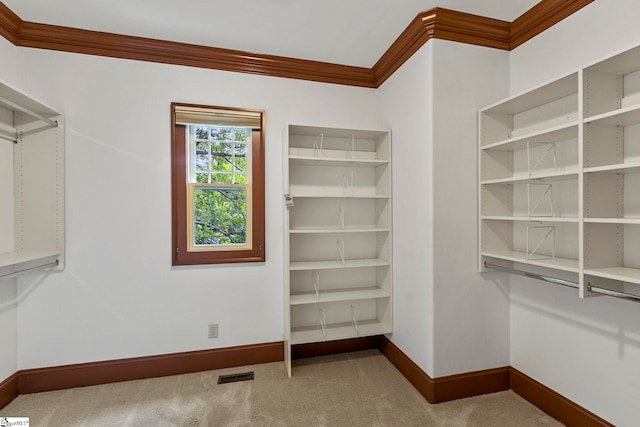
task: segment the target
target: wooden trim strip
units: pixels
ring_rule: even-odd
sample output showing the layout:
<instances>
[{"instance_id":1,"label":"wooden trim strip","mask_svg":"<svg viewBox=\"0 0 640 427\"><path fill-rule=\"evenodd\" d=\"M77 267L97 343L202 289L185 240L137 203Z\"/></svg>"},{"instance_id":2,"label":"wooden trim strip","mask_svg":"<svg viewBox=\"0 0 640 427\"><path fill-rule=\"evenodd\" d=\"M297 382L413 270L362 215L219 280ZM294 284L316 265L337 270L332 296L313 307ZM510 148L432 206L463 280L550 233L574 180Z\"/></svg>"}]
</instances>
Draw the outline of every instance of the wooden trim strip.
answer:
<instances>
[{"instance_id":1,"label":"wooden trim strip","mask_svg":"<svg viewBox=\"0 0 640 427\"><path fill-rule=\"evenodd\" d=\"M379 350L425 398L430 403L436 403L435 396L435 385L434 380L393 343L387 338L383 336L380 340L380 345Z\"/></svg>"},{"instance_id":2,"label":"wooden trim strip","mask_svg":"<svg viewBox=\"0 0 640 427\"><path fill-rule=\"evenodd\" d=\"M430 39L434 38L508 50L510 45L510 23L498 20L441 8L435 8L419 14L415 18L372 68L375 76L376 86L377 88L388 78L407 60Z\"/></svg>"},{"instance_id":3,"label":"wooden trim strip","mask_svg":"<svg viewBox=\"0 0 640 427\"><path fill-rule=\"evenodd\" d=\"M417 15L372 68L359 67L290 58L138 37L29 22L25 22L0 1L0 35L18 46L187 66L228 71L371 88L377 88L431 38L441 39L507 50L513 49L585 6L594 0L543 0L512 23L441 8L435 8Z\"/></svg>"},{"instance_id":4,"label":"wooden trim strip","mask_svg":"<svg viewBox=\"0 0 640 427\"><path fill-rule=\"evenodd\" d=\"M0 36L4 37L13 44L17 45L18 40L21 26L23 22L20 17L19 17L5 5L0 1Z\"/></svg>"},{"instance_id":5,"label":"wooden trim strip","mask_svg":"<svg viewBox=\"0 0 640 427\"><path fill-rule=\"evenodd\" d=\"M318 343L300 344L292 346L292 359L301 359L305 358L352 352L374 349L379 349L380 336L372 336L368 337L362 337L350 339L322 342Z\"/></svg>"},{"instance_id":6,"label":"wooden trim strip","mask_svg":"<svg viewBox=\"0 0 640 427\"><path fill-rule=\"evenodd\" d=\"M19 372L19 393L22 394L125 381L197 372L218 369L282 361L284 357L284 342L271 343L207 350L191 352L90 363L26 370Z\"/></svg>"},{"instance_id":7,"label":"wooden trim strip","mask_svg":"<svg viewBox=\"0 0 640 427\"><path fill-rule=\"evenodd\" d=\"M510 386L509 378L510 374L510 367L505 367L472 372L454 375L433 379L427 374L386 337L382 336L380 340L380 350L387 358L430 403L440 403L462 398L508 390Z\"/></svg>"},{"instance_id":8,"label":"wooden trim strip","mask_svg":"<svg viewBox=\"0 0 640 427\"><path fill-rule=\"evenodd\" d=\"M18 46L53 50L102 56L145 61L262 75L366 87L374 87L373 73L370 69L364 68L268 55L255 54L247 52L123 35L28 22L23 22L17 43Z\"/></svg>"},{"instance_id":9,"label":"wooden trim strip","mask_svg":"<svg viewBox=\"0 0 640 427\"><path fill-rule=\"evenodd\" d=\"M437 403L485 394L508 390L510 389L510 367L499 368L477 371L442 377L434 379L434 401Z\"/></svg>"},{"instance_id":10,"label":"wooden trim strip","mask_svg":"<svg viewBox=\"0 0 640 427\"><path fill-rule=\"evenodd\" d=\"M526 42L592 2L594 0L543 0L511 23L511 40L510 49L512 50Z\"/></svg>"},{"instance_id":11,"label":"wooden trim strip","mask_svg":"<svg viewBox=\"0 0 640 427\"><path fill-rule=\"evenodd\" d=\"M4 408L7 405L19 395L19 373L15 373L0 384L0 409Z\"/></svg>"},{"instance_id":12,"label":"wooden trim strip","mask_svg":"<svg viewBox=\"0 0 640 427\"><path fill-rule=\"evenodd\" d=\"M593 427L614 427L614 425L601 418L570 400L519 371L511 366L510 371L510 386L513 391L557 420L568 426Z\"/></svg>"}]
</instances>

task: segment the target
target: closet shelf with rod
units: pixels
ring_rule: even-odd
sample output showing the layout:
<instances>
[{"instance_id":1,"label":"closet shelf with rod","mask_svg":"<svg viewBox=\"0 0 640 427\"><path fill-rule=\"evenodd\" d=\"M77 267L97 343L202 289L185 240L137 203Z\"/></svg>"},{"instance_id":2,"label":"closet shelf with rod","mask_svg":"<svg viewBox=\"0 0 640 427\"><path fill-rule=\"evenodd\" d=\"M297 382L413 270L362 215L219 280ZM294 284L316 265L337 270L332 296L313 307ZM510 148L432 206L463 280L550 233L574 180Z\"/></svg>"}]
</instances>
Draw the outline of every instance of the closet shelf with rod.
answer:
<instances>
[{"instance_id":1,"label":"closet shelf with rod","mask_svg":"<svg viewBox=\"0 0 640 427\"><path fill-rule=\"evenodd\" d=\"M60 270L64 268L65 260L64 209L64 167L65 149L64 120L61 114L6 84L0 82L0 155L12 158L13 180L13 188L7 185L1 189L9 200L0 208L9 210L1 217L13 222L1 224L1 232L14 235L0 235L5 241L13 241L13 250L0 254L0 279L7 279L26 272L38 269L49 269Z\"/></svg>"}]
</instances>

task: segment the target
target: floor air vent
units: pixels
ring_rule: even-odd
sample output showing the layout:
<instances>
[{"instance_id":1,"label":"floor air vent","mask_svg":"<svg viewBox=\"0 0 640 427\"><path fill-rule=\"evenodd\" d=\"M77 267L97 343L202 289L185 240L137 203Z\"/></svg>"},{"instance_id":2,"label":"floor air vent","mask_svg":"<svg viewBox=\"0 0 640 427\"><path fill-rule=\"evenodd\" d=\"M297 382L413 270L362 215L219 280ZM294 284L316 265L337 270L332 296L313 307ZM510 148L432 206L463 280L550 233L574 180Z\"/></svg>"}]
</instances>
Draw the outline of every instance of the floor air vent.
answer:
<instances>
[{"instance_id":1,"label":"floor air vent","mask_svg":"<svg viewBox=\"0 0 640 427\"><path fill-rule=\"evenodd\" d=\"M233 374L227 375L223 375L219 376L218 380L218 384L222 384L234 382L243 381L254 380L254 371L249 371L251 372Z\"/></svg>"}]
</instances>

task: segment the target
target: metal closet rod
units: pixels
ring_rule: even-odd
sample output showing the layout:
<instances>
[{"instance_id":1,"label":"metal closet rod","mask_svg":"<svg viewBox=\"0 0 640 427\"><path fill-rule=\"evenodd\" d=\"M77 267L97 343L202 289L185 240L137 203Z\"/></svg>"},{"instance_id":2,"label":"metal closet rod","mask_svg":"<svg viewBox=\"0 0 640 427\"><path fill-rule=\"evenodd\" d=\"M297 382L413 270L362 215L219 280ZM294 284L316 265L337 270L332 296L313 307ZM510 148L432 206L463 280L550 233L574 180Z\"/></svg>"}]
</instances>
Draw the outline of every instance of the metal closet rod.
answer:
<instances>
[{"instance_id":1,"label":"metal closet rod","mask_svg":"<svg viewBox=\"0 0 640 427\"><path fill-rule=\"evenodd\" d=\"M575 282L563 279L559 279L554 277L533 273L493 264L484 261L485 268L488 268L522 276L537 279L564 286L574 288L579 288L579 284ZM618 298L624 299L635 302L640 302L640 296L593 286L589 283L587 283L587 287L588 291Z\"/></svg>"},{"instance_id":2,"label":"metal closet rod","mask_svg":"<svg viewBox=\"0 0 640 427\"><path fill-rule=\"evenodd\" d=\"M16 140L18 139L9 137L1 135L0 134L0 139L4 139L15 143L18 141Z\"/></svg>"},{"instance_id":3,"label":"metal closet rod","mask_svg":"<svg viewBox=\"0 0 640 427\"><path fill-rule=\"evenodd\" d=\"M543 275L524 271L511 268L488 263L484 260L484 267L492 269L502 271L527 277L545 281L556 284L573 288L579 288L579 283L571 281Z\"/></svg>"},{"instance_id":4,"label":"metal closet rod","mask_svg":"<svg viewBox=\"0 0 640 427\"><path fill-rule=\"evenodd\" d=\"M2 97L0 97L0 102L13 109L20 111L33 117L37 119L45 122L49 124L54 127L58 126L57 122L50 119L32 111L13 102Z\"/></svg>"},{"instance_id":5,"label":"metal closet rod","mask_svg":"<svg viewBox=\"0 0 640 427\"><path fill-rule=\"evenodd\" d=\"M50 263L29 268L5 275L0 275L0 280L11 278L22 274L23 273L33 270L44 269L56 267L59 265L59 261L57 260Z\"/></svg>"}]
</instances>

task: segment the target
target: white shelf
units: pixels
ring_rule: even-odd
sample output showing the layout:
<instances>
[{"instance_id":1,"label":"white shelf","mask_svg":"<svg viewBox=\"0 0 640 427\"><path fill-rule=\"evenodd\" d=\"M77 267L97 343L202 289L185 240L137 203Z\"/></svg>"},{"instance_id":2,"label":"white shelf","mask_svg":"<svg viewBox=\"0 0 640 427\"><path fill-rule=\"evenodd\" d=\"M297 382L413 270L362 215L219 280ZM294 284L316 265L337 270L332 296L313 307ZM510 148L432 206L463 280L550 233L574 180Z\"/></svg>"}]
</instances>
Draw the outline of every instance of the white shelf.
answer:
<instances>
[{"instance_id":1,"label":"white shelf","mask_svg":"<svg viewBox=\"0 0 640 427\"><path fill-rule=\"evenodd\" d=\"M634 162L632 163L626 163L609 165L593 167L585 168L583 172L588 173L640 173L640 162Z\"/></svg>"},{"instance_id":2,"label":"white shelf","mask_svg":"<svg viewBox=\"0 0 640 427\"><path fill-rule=\"evenodd\" d=\"M379 335L384 334L391 333L392 329L388 323L381 322L377 320L367 320L358 322L358 331L357 335L352 323L327 324L326 329L326 338L323 334L320 326L295 328L292 327L290 341L291 345L328 341L347 339L365 336Z\"/></svg>"},{"instance_id":3,"label":"white shelf","mask_svg":"<svg viewBox=\"0 0 640 427\"><path fill-rule=\"evenodd\" d=\"M30 269L41 267L56 261L57 258L61 255L61 251L55 250L50 251L29 251L4 253L0 254L0 277Z\"/></svg>"},{"instance_id":4,"label":"white shelf","mask_svg":"<svg viewBox=\"0 0 640 427\"><path fill-rule=\"evenodd\" d=\"M289 230L289 234L331 234L354 233L379 233L388 232L391 230L388 228L346 228L342 229L336 228L299 228Z\"/></svg>"},{"instance_id":5,"label":"white shelf","mask_svg":"<svg viewBox=\"0 0 640 427\"><path fill-rule=\"evenodd\" d=\"M559 142L578 137L578 124L576 120L572 122L568 123L540 131L533 132L514 137L482 146L481 149L487 151L491 150L496 151L514 151L526 149L527 142L538 143L546 143Z\"/></svg>"},{"instance_id":6,"label":"white shelf","mask_svg":"<svg viewBox=\"0 0 640 427\"><path fill-rule=\"evenodd\" d=\"M344 264L337 261L321 261L299 262L291 262L289 266L291 271L302 270L325 270L332 269L355 268L389 266L390 262L380 259L360 259L356 260L345 260Z\"/></svg>"},{"instance_id":7,"label":"white shelf","mask_svg":"<svg viewBox=\"0 0 640 427\"><path fill-rule=\"evenodd\" d=\"M631 283L640 284L640 269L631 268L625 267L604 267L602 268L597 268L585 269L584 273L587 275L595 276L609 279L627 282Z\"/></svg>"},{"instance_id":8,"label":"white shelf","mask_svg":"<svg viewBox=\"0 0 640 427\"><path fill-rule=\"evenodd\" d=\"M585 218L584 221L586 223L592 223L613 224L623 224L640 225L640 218Z\"/></svg>"},{"instance_id":9,"label":"white shelf","mask_svg":"<svg viewBox=\"0 0 640 427\"><path fill-rule=\"evenodd\" d=\"M636 124L640 124L640 105L633 105L631 106L592 116L584 119L584 122L588 124L608 125L615 126L628 126Z\"/></svg>"},{"instance_id":10,"label":"white shelf","mask_svg":"<svg viewBox=\"0 0 640 427\"><path fill-rule=\"evenodd\" d=\"M578 83L578 74L574 72L564 77L549 83L543 85L537 88L512 97L488 107L482 111L491 114L517 114L531 109L577 93Z\"/></svg>"},{"instance_id":11,"label":"white shelf","mask_svg":"<svg viewBox=\"0 0 640 427\"><path fill-rule=\"evenodd\" d=\"M552 258L541 258L536 254L536 258L527 260L527 255L525 252L511 251L498 251L494 252L484 251L480 254L483 256L509 261L549 268L575 273L579 272L579 261L575 259L562 258L558 257Z\"/></svg>"},{"instance_id":12,"label":"white shelf","mask_svg":"<svg viewBox=\"0 0 640 427\"><path fill-rule=\"evenodd\" d=\"M300 198L333 199L388 199L391 197L388 195L378 195L356 194L351 195L337 194L323 194L315 193L317 194L305 193L294 193L290 195L294 198Z\"/></svg>"},{"instance_id":13,"label":"white shelf","mask_svg":"<svg viewBox=\"0 0 640 427\"><path fill-rule=\"evenodd\" d=\"M291 164L313 166L367 166L380 166L389 164L389 160L375 160L352 158L354 159L342 158L316 157L308 156L289 156L289 160Z\"/></svg>"},{"instance_id":14,"label":"white shelf","mask_svg":"<svg viewBox=\"0 0 640 427\"><path fill-rule=\"evenodd\" d=\"M521 183L525 184L528 183L534 183L542 181L560 181L565 180L578 179L578 169L573 170L542 173L533 173L520 176L496 179L482 181L481 184L484 185L502 184Z\"/></svg>"},{"instance_id":15,"label":"white shelf","mask_svg":"<svg viewBox=\"0 0 640 427\"><path fill-rule=\"evenodd\" d=\"M371 288L343 289L331 291L320 292L317 299L315 293L293 294L291 296L290 304L294 305L313 304L331 302L346 301L370 299L388 298L390 297L390 293L382 289L373 287Z\"/></svg>"},{"instance_id":16,"label":"white shelf","mask_svg":"<svg viewBox=\"0 0 640 427\"><path fill-rule=\"evenodd\" d=\"M579 217L565 217L533 216L529 217L525 216L497 216L482 216L481 219L484 220L512 221L535 222L542 222L565 223L579 223Z\"/></svg>"}]
</instances>

